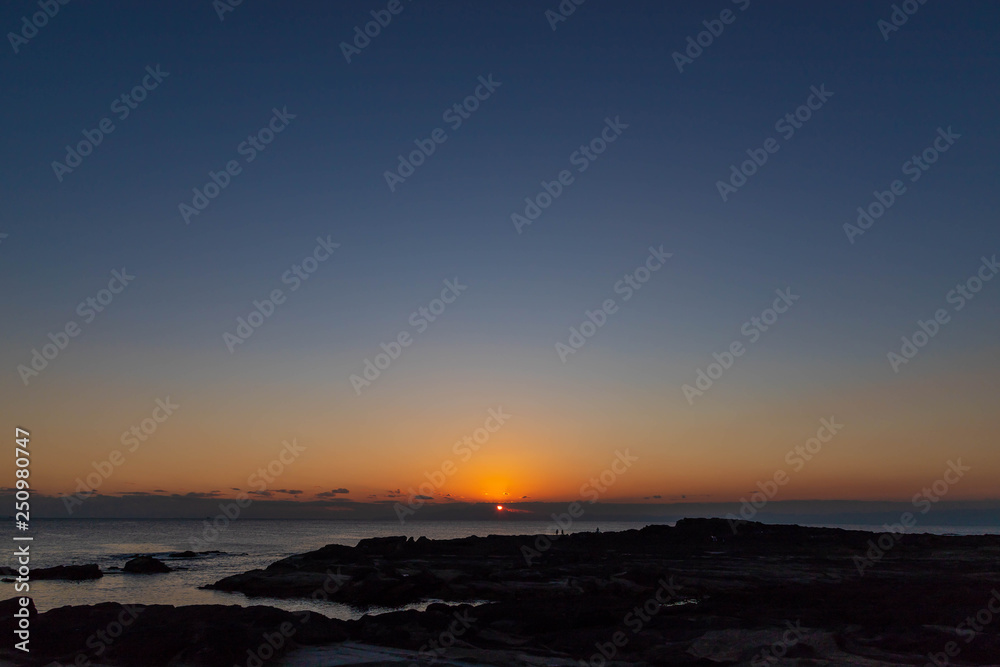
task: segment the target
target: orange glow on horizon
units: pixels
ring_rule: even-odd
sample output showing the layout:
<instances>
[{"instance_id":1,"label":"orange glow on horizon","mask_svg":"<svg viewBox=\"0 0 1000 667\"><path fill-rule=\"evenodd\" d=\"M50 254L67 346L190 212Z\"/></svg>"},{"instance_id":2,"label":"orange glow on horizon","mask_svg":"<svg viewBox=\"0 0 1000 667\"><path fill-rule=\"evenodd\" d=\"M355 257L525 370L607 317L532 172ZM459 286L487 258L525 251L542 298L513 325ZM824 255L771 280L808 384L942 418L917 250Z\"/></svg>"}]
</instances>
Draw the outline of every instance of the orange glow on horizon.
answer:
<instances>
[{"instance_id":1,"label":"orange glow on horizon","mask_svg":"<svg viewBox=\"0 0 1000 667\"><path fill-rule=\"evenodd\" d=\"M782 470L790 478L773 500L906 500L943 475L949 458L975 462L975 469L948 493L948 501L996 498L1000 459L994 436L998 422L992 407L1000 361L996 346L958 354L959 364L922 365L907 386L879 377L844 378L831 386L741 391L735 382L729 399L724 391L693 412L680 396L680 407L659 412L652 397L678 389L653 380L621 395L597 391L578 379L541 384L504 376L480 389L479 380L444 374L432 383L404 382L374 405L343 400L331 406L319 398L328 390L325 376L282 395L283 410L268 412L274 398L263 389L268 375L250 371L237 382L224 378L171 395L180 408L135 448L120 439L152 412L164 387L143 381L106 382L107 393L93 392L92 381L67 372L46 397L47 406L31 404L27 394L15 393L4 403L27 422L46 423L45 465L32 472L32 489L54 497L93 489L102 494L197 495L227 499L249 490L267 490L280 501L343 500L346 496L360 503L407 500L411 492L448 498L440 501L492 504L502 513L519 512L522 503L587 501L669 503L740 502ZM454 444L481 425L494 402L515 416L476 450ZM809 460L795 453L831 415L846 427ZM606 486L599 477L614 464L617 448L640 459ZM295 439L304 452L282 463L283 442ZM47 414L58 405L59 420Z\"/></svg>"}]
</instances>

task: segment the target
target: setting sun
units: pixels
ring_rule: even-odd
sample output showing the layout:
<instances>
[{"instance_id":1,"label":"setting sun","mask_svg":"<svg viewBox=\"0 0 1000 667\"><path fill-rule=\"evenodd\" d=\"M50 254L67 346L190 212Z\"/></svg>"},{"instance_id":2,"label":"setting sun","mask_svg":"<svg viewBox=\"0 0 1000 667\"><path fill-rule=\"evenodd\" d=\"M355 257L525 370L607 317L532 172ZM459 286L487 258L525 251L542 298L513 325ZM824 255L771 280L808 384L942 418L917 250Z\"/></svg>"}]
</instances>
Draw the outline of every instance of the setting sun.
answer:
<instances>
[{"instance_id":1,"label":"setting sun","mask_svg":"<svg viewBox=\"0 0 1000 667\"><path fill-rule=\"evenodd\" d=\"M498 511L502 511L503 510L503 506L502 505L498 505L496 506Z\"/></svg>"}]
</instances>

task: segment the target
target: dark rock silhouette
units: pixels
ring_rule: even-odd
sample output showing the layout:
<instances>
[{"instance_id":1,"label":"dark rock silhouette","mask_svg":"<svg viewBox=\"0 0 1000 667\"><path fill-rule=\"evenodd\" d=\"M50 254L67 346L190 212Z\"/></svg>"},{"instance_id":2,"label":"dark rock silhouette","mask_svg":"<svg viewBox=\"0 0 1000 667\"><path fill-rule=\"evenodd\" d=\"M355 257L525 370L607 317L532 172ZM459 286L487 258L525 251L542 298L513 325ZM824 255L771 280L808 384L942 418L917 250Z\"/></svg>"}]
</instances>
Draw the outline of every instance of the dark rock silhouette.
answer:
<instances>
[{"instance_id":1,"label":"dark rock silhouette","mask_svg":"<svg viewBox=\"0 0 1000 667\"><path fill-rule=\"evenodd\" d=\"M156 558L148 556L138 556L127 561L123 567L123 572L142 574L164 573L172 571L171 568Z\"/></svg>"},{"instance_id":2,"label":"dark rock silhouette","mask_svg":"<svg viewBox=\"0 0 1000 667\"><path fill-rule=\"evenodd\" d=\"M32 620L31 654L27 656L17 651L3 650L0 655L26 665L48 665L53 661L67 665L90 664L113 664L140 667L164 667L168 665L202 666L243 665L248 663L247 651L255 651L266 644L266 636L281 635L282 623L294 624L294 637L299 644L339 642L349 638L343 623L309 612L294 613L263 606L247 607L211 605L180 607L158 605L144 606L104 603L90 606L63 607L35 616ZM11 627L16 600L0 602L0 627ZM77 659L82 655L88 662Z\"/></svg>"},{"instance_id":3,"label":"dark rock silhouette","mask_svg":"<svg viewBox=\"0 0 1000 667\"><path fill-rule=\"evenodd\" d=\"M97 564L58 566L48 568L31 569L30 578L36 580L85 580L102 578L103 574Z\"/></svg>"},{"instance_id":4,"label":"dark rock silhouette","mask_svg":"<svg viewBox=\"0 0 1000 667\"><path fill-rule=\"evenodd\" d=\"M922 665L951 646L961 652L950 664L993 665L1000 654L1000 614L982 615L1000 603L1000 536L875 535L867 532L707 520L682 520L675 527L657 526L622 532L585 532L561 536L493 536L437 541L399 537L362 540L355 548L332 545L216 582L213 589L307 598L322 590L331 599L358 605L397 605L434 598L455 601L456 605L432 604L424 611L409 610L366 615L355 621L336 621L317 614L238 606L133 607L111 604L53 609L33 619L33 654L29 658L0 648L0 658L31 665L71 664L81 652L96 662L85 641L128 612L136 618L99 660L123 667L249 664L249 655L284 626L290 633L275 654L291 651L300 664L410 664L452 632L448 646L429 654L443 664L527 664L581 664L652 665L868 664L873 665ZM378 646L411 653L390 659L343 660L360 646ZM15 604L0 603L0 627L10 627ZM981 631L969 631L968 618L978 618ZM784 662L767 659L776 645Z\"/></svg>"},{"instance_id":5,"label":"dark rock silhouette","mask_svg":"<svg viewBox=\"0 0 1000 667\"><path fill-rule=\"evenodd\" d=\"M178 552L174 552L167 554L167 557L179 559L182 558L195 558L206 555L223 553L223 552L216 550L196 552L189 550Z\"/></svg>"}]
</instances>

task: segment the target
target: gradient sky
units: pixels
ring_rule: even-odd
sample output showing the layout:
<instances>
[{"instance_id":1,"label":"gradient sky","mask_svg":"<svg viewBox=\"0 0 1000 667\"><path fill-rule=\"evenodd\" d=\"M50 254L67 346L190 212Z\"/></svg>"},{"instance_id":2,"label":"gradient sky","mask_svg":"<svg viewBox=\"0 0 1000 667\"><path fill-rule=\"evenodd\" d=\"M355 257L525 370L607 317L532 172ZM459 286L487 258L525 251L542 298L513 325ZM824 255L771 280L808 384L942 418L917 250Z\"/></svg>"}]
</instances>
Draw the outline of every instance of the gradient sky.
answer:
<instances>
[{"instance_id":1,"label":"gradient sky","mask_svg":"<svg viewBox=\"0 0 1000 667\"><path fill-rule=\"evenodd\" d=\"M99 487L100 493L234 494L291 439L306 448L267 489L302 490L301 499L391 500L452 459L457 470L434 495L473 501L572 500L626 448L639 459L600 500L732 502L783 469L791 476L779 499L908 500L959 458L972 469L948 493L949 500L997 499L1000 280L990 282L957 313L945 296L1000 250L999 209L1000 8L989 2L926 3L886 40L877 23L891 18L892 3L705 2L586 2L553 31L544 13L558 2L470 3L403 0L403 10L348 64L339 47L386 2L245 2L221 19L206 0L162 5L69 3L15 53L8 40L2 51L0 277L3 423L32 431L34 487L49 496L69 492L117 448L125 459ZM566 168L576 179L532 225L516 231L510 216ZM234 158L243 171L187 225L177 207ZM448 137L413 175L390 192L383 174L440 126ZM222 337L277 287L288 299L232 354ZM896 374L886 357L941 307L952 319ZM620 307L582 348L562 363L555 346L609 297ZM850 244L843 228L896 178L908 188L874 225ZM348 380L404 330L415 341L359 396ZM17 369L72 319L82 332L26 386ZM681 389L736 340L747 350L692 406ZM74 171L57 180L51 165L107 116L116 127ZM772 136L781 148L725 202L715 185ZM671 57L726 8L736 19L681 73ZM420 334L408 318L454 278L469 288ZM124 267L137 277L89 324L75 310ZM314 250L318 236L341 245L298 290L290 291L282 275ZM609 117L629 126L582 174L569 162L574 151L598 136ZM740 329L787 287L800 299L754 343ZM645 262L651 245L673 255L627 303L615 283ZM296 116L250 164L236 147L270 121L274 107ZM961 137L914 183L900 170L948 127ZM166 398L181 406L134 452L119 439ZM466 462L451 449L499 407L512 416ZM501 85L454 131L441 115L490 76ZM799 471L785 460L832 416L845 427ZM156 65L169 74L125 120L110 108ZM786 141L774 123L806 102L814 85L834 94ZM19 1L0 8L0 28L15 32L38 5Z\"/></svg>"}]
</instances>

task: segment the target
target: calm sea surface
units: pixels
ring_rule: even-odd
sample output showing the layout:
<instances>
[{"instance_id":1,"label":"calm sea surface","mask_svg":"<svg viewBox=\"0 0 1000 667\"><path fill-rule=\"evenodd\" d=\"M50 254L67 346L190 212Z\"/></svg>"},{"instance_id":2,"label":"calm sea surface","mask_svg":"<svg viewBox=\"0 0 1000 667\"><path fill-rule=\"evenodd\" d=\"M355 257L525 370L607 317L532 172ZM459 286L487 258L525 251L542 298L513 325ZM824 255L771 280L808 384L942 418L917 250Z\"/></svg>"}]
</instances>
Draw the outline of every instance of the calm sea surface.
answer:
<instances>
[{"instance_id":1,"label":"calm sea surface","mask_svg":"<svg viewBox=\"0 0 1000 667\"><path fill-rule=\"evenodd\" d=\"M403 525L393 522L354 522L299 520L265 520L243 519L233 522L227 530L221 531L217 540L194 549L222 551L192 559L170 559L168 553L191 550L191 537L202 537L202 520L34 520L31 525L31 568L96 562L105 574L102 579L78 582L32 581L30 594L40 612L66 605L80 605L111 601L123 603L184 605L201 604L268 605L289 610L310 609L341 620L361 617L365 611L337 603L267 598L248 598L241 594L202 590L197 587L255 568L263 568L276 560L331 544L354 546L363 538L401 535L442 539L495 534L553 534L551 521L415 522ZM127 575L117 570L130 558L141 553L162 559L177 571L156 575ZM642 528L647 522L579 522L568 532L591 531L598 527L603 532ZM948 527L921 527L921 532L944 534L999 534L1000 528ZM8 528L5 536L8 546L0 563L16 569L15 543L10 539L14 531ZM2 583L3 599L18 595L12 583ZM874 526L836 526L879 532L882 528ZM367 613L387 611L371 607Z\"/></svg>"}]
</instances>

